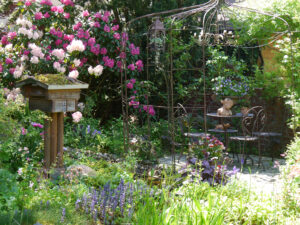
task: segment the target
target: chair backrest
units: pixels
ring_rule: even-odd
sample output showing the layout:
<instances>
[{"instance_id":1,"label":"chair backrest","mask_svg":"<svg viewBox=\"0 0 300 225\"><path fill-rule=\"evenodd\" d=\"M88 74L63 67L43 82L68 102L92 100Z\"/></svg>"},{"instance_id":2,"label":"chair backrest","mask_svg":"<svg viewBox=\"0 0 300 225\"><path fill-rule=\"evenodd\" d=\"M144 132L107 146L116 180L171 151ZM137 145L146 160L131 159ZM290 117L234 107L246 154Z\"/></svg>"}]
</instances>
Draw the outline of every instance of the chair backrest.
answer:
<instances>
[{"instance_id":1,"label":"chair backrest","mask_svg":"<svg viewBox=\"0 0 300 225\"><path fill-rule=\"evenodd\" d=\"M253 136L253 132L261 132L264 130L266 122L266 116L264 108L261 106L256 106L249 109L246 116L243 117L242 122L242 127L243 135L246 136Z\"/></svg>"}]
</instances>

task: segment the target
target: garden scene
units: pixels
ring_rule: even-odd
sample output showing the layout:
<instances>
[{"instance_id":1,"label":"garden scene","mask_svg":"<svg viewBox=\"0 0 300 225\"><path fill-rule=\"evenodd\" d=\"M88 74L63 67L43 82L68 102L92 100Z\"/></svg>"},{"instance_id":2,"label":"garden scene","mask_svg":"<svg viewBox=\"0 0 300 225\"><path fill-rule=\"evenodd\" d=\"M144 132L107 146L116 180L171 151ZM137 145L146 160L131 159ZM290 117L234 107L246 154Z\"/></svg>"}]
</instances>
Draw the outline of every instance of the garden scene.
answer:
<instances>
[{"instance_id":1,"label":"garden scene","mask_svg":"<svg viewBox=\"0 0 300 225\"><path fill-rule=\"evenodd\" d=\"M126 0L0 0L0 225L50 225L55 224L106 225L113 224L162 225L285 224L300 224L300 2L296 0Z\"/></svg>"}]
</instances>

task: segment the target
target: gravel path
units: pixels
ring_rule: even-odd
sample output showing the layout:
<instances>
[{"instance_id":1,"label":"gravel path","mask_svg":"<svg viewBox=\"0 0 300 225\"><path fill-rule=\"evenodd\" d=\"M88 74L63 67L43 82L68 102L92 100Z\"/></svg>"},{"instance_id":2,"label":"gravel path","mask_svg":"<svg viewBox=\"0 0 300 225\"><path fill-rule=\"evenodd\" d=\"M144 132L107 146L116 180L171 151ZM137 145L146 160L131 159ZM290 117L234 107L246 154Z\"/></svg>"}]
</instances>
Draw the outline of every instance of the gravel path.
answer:
<instances>
[{"instance_id":1,"label":"gravel path","mask_svg":"<svg viewBox=\"0 0 300 225\"><path fill-rule=\"evenodd\" d=\"M231 169L235 166L241 169L233 179L237 179L243 182L248 183L249 187L257 192L261 192L265 194L273 194L280 193L282 186L282 182L280 178L280 173L278 168L274 167L275 161L282 165L286 162L282 159L275 159L272 163L272 159L268 157L261 157L265 168L259 167L257 165L258 160L258 156L251 155L254 161L254 165L252 167L250 160L247 160L247 164L242 167L241 166L236 157L233 160L233 164L227 169ZM172 156L166 156L159 159L159 164L162 166L172 166ZM176 155L175 160L176 158L176 169L180 168L186 164L186 156L182 156Z\"/></svg>"}]
</instances>

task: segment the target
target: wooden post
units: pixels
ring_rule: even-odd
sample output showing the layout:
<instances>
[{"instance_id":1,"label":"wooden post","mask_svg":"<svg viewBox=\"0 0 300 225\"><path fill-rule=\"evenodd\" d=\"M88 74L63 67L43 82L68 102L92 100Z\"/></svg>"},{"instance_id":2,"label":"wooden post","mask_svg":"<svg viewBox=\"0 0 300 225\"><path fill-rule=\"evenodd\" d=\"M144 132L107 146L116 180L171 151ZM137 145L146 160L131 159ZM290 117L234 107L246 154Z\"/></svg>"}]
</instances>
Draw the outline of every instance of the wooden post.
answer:
<instances>
[{"instance_id":1,"label":"wooden post","mask_svg":"<svg viewBox=\"0 0 300 225\"><path fill-rule=\"evenodd\" d=\"M50 133L51 121L47 119L45 119L44 122L44 147L45 151L44 154L45 168L48 170L50 168L51 160L51 153L50 141L51 143L50 137Z\"/></svg>"},{"instance_id":2,"label":"wooden post","mask_svg":"<svg viewBox=\"0 0 300 225\"><path fill-rule=\"evenodd\" d=\"M63 155L64 137L64 114L63 112L59 112L58 114L57 112L57 147L58 161L58 165L61 169L63 166Z\"/></svg>"},{"instance_id":3,"label":"wooden post","mask_svg":"<svg viewBox=\"0 0 300 225\"><path fill-rule=\"evenodd\" d=\"M51 164L55 162L57 154L57 113L51 113L51 117L52 121L51 120L50 136L51 144L50 142L51 150Z\"/></svg>"}]
</instances>

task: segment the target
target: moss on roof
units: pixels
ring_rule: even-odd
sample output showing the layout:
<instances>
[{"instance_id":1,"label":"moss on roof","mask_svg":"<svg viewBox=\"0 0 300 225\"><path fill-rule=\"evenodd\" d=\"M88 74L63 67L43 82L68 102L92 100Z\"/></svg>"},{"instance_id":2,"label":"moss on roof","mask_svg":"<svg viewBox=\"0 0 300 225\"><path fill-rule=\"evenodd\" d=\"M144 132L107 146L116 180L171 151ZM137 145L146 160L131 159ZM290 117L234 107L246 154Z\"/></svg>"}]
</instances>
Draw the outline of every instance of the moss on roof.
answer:
<instances>
[{"instance_id":1,"label":"moss on roof","mask_svg":"<svg viewBox=\"0 0 300 225\"><path fill-rule=\"evenodd\" d=\"M65 75L61 74L41 74L43 75L38 75L34 76L34 80L35 79L39 81L48 85L70 85L75 84L77 83L67 78Z\"/></svg>"}]
</instances>

